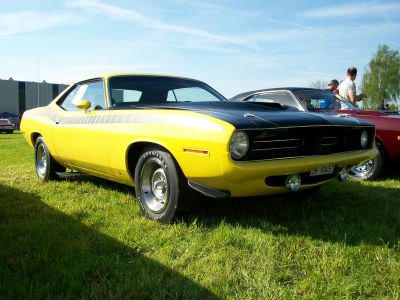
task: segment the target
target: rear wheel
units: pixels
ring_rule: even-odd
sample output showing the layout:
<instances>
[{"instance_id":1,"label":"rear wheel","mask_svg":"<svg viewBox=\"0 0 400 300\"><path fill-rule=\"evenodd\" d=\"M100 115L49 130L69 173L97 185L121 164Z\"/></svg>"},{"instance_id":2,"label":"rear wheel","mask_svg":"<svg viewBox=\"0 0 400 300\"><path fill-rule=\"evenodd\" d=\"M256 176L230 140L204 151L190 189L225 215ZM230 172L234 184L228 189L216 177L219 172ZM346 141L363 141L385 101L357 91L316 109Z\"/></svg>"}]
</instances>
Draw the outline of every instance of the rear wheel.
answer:
<instances>
[{"instance_id":1,"label":"rear wheel","mask_svg":"<svg viewBox=\"0 0 400 300\"><path fill-rule=\"evenodd\" d=\"M38 178L44 181L55 180L60 178L55 172L59 172L66 171L64 167L57 163L50 153L46 145L43 137L38 137L35 143L35 167Z\"/></svg>"},{"instance_id":2,"label":"rear wheel","mask_svg":"<svg viewBox=\"0 0 400 300\"><path fill-rule=\"evenodd\" d=\"M160 148L151 147L144 150L139 159L135 169L135 184L136 198L140 206L142 213L147 217L153 220L163 223L168 223L172 221L182 206L182 197L184 194L184 186L185 182L175 162L170 153Z\"/></svg>"}]
</instances>

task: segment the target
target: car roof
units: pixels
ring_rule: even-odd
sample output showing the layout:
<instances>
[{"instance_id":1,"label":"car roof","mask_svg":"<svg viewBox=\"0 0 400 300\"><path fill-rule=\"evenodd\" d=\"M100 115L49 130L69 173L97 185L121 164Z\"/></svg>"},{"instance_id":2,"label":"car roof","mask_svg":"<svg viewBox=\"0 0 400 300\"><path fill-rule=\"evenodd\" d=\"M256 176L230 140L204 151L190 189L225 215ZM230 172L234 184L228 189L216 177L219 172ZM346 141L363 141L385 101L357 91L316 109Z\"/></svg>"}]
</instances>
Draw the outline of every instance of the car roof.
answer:
<instances>
[{"instance_id":1,"label":"car roof","mask_svg":"<svg viewBox=\"0 0 400 300\"><path fill-rule=\"evenodd\" d=\"M122 76L140 76L159 77L174 78L181 79L197 81L200 81L195 79L184 77L172 75L163 74L149 73L145 73L125 72L111 72L107 73L103 73L96 76L89 77L85 79L77 81L77 83L101 78L106 79L113 77Z\"/></svg>"},{"instance_id":2,"label":"car roof","mask_svg":"<svg viewBox=\"0 0 400 300\"><path fill-rule=\"evenodd\" d=\"M207 85L206 83L200 80L195 79L191 78L165 74L147 73L123 72L122 72L109 72L107 73L103 73L96 76L92 76L84 78L78 81L72 83L61 93L51 102L57 103L63 96L66 93L74 86L76 85L101 79L106 80L113 77L124 76L133 76L142 77L146 76L151 77L162 77L167 78L188 80L205 84ZM223 95L217 92L220 95L225 99L226 99Z\"/></svg>"},{"instance_id":3,"label":"car roof","mask_svg":"<svg viewBox=\"0 0 400 300\"><path fill-rule=\"evenodd\" d=\"M286 91L295 92L301 90L309 90L322 91L326 91L323 89L319 89L307 87L281 87L277 88L272 88L256 90L250 91L243 93L237 95L231 98L231 100L239 100L244 99L254 94L256 94L271 91Z\"/></svg>"}]
</instances>

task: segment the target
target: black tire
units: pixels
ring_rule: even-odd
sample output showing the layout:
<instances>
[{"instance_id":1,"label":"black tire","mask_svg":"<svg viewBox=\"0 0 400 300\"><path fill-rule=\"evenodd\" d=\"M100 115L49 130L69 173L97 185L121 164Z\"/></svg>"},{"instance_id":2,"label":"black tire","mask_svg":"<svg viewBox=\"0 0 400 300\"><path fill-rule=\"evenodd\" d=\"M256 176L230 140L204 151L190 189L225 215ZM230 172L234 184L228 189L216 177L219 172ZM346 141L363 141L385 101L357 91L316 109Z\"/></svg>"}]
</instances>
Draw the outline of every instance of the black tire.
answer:
<instances>
[{"instance_id":1,"label":"black tire","mask_svg":"<svg viewBox=\"0 0 400 300\"><path fill-rule=\"evenodd\" d=\"M65 168L55 161L55 160L50 153L46 145L43 137L37 137L35 144L35 167L36 173L38 178L44 181L55 180L59 180L59 176L55 172L65 172Z\"/></svg>"},{"instance_id":2,"label":"black tire","mask_svg":"<svg viewBox=\"0 0 400 300\"><path fill-rule=\"evenodd\" d=\"M383 172L384 160L384 155L381 150L380 150L377 156L373 159L369 160L362 165L354 168L349 172L350 178L361 181L366 180L374 180L378 178L382 173Z\"/></svg>"},{"instance_id":3,"label":"black tire","mask_svg":"<svg viewBox=\"0 0 400 300\"><path fill-rule=\"evenodd\" d=\"M142 152L135 169L135 185L136 199L140 206L142 214L148 218L163 223L169 223L176 217L181 210L183 202L182 199L185 194L185 188L186 182L181 174L180 170L170 153L160 148L154 147L149 147Z\"/></svg>"}]
</instances>

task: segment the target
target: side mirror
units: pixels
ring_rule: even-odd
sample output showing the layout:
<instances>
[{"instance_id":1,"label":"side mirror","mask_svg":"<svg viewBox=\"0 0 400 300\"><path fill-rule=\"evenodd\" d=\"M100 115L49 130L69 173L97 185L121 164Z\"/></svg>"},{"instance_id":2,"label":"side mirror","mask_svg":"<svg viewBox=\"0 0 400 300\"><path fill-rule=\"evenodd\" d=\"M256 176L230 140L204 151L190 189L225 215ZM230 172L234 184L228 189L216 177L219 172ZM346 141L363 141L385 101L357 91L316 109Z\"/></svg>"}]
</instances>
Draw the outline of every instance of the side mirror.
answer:
<instances>
[{"instance_id":1,"label":"side mirror","mask_svg":"<svg viewBox=\"0 0 400 300\"><path fill-rule=\"evenodd\" d=\"M91 102L87 100L79 100L75 105L77 108L86 110L90 108L91 106Z\"/></svg>"}]
</instances>

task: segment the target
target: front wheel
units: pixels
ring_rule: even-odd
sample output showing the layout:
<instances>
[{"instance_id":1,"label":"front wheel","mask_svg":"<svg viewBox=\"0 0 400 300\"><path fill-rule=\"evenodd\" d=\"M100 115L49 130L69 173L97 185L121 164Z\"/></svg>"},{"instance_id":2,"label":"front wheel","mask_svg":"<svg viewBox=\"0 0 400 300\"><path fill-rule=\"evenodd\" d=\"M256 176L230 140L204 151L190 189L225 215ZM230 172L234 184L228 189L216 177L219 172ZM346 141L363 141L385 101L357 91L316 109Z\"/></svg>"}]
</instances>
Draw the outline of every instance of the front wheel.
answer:
<instances>
[{"instance_id":1,"label":"front wheel","mask_svg":"<svg viewBox=\"0 0 400 300\"><path fill-rule=\"evenodd\" d=\"M160 148L148 148L143 151L139 159L135 169L135 184L136 198L140 206L142 213L147 217L161 223L168 223L173 220L182 203L180 203L182 199L184 181L181 176L175 162L170 153Z\"/></svg>"},{"instance_id":2,"label":"front wheel","mask_svg":"<svg viewBox=\"0 0 400 300\"><path fill-rule=\"evenodd\" d=\"M352 179L359 180L373 180L377 178L378 178L382 171L383 167L383 157L382 152L378 152L380 153L374 158L365 162L365 163L356 167L351 170L349 174Z\"/></svg>"},{"instance_id":3,"label":"front wheel","mask_svg":"<svg viewBox=\"0 0 400 300\"><path fill-rule=\"evenodd\" d=\"M61 165L57 163L50 153L46 145L43 137L38 137L35 143L35 167L38 178L44 181L55 180L60 178L56 173L57 172L66 171Z\"/></svg>"}]
</instances>

